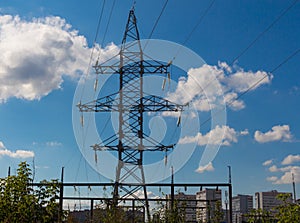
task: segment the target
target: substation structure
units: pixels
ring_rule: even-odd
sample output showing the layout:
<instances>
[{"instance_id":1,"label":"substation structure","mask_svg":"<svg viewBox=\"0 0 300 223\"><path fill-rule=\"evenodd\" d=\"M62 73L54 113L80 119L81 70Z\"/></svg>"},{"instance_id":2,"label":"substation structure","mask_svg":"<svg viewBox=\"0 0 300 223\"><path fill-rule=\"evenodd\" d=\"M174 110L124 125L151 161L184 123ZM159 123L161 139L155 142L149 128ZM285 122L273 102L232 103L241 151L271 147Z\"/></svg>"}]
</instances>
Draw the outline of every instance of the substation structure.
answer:
<instances>
[{"instance_id":1,"label":"substation structure","mask_svg":"<svg viewBox=\"0 0 300 223\"><path fill-rule=\"evenodd\" d=\"M149 58L144 53L140 41L140 37L136 21L136 17L134 13L134 9L130 9L128 18L119 54L112 59L119 59L111 64L107 62L100 64L97 61L94 67L97 75L119 75L119 91L108 96L102 97L87 103L78 103L79 112L118 112L118 131L100 143L92 146L95 151L111 151L117 154L118 161L115 178L112 205L117 206L125 197L132 196L137 200L141 201L145 207L148 218L150 218L149 205L147 197L146 183L143 165L143 156L145 152L162 152L166 153L170 150L174 148L174 144L168 145L164 145L144 133L144 113L165 112L182 112L184 106L169 101L159 96L151 95L146 94L143 90L144 80L144 75L161 75L170 76L169 69L171 63L165 64ZM137 190L142 190L145 196L142 199L134 194ZM125 182L133 183L130 188ZM127 193L121 195L120 190Z\"/></svg>"},{"instance_id":2,"label":"substation structure","mask_svg":"<svg viewBox=\"0 0 300 223\"><path fill-rule=\"evenodd\" d=\"M144 184L143 187L148 188L158 188L163 192L166 187L171 194L165 194L164 197L160 196L153 198L147 198L148 202L153 202L156 204L159 202L164 202L165 206L169 202L171 211L175 212L176 207L175 203L189 201L189 202L193 201L196 203L204 203L209 205L211 202L215 202L217 200L198 200L200 199L192 200L182 200L174 197L176 196L175 191L182 189L185 191L189 190L189 188L197 188L201 191L207 188L216 188L216 190L223 188L227 188L228 194L228 204L229 206L227 219L227 223L233 223L232 212L232 183L174 183L158 183ZM78 196L64 196L64 192L65 188L81 188L79 187L93 188L98 191L103 190L103 188L114 188L116 183L71 183L63 182L63 176L62 178L62 182L59 183L60 193L59 198L59 215L63 214L63 202L67 200L75 200L79 201L81 200L90 201L90 206L88 219L90 223L99 220L94 216L95 206L95 202L98 201L111 207L111 203L114 201L114 197L96 197L88 196L84 197ZM141 216L137 214L143 213L142 222L149 222L153 218L149 218L147 212L146 207L138 204L139 202L144 201L145 203L145 198L137 200L134 196L119 197L118 200L123 205L119 205L119 208L131 212L131 218L132 222L141 222L136 220L135 216ZM119 188L126 188L142 186L138 183L119 183ZM47 185L47 183L32 183L31 186L43 186ZM196 205L195 207L190 207L188 208L200 209Z\"/></svg>"}]
</instances>

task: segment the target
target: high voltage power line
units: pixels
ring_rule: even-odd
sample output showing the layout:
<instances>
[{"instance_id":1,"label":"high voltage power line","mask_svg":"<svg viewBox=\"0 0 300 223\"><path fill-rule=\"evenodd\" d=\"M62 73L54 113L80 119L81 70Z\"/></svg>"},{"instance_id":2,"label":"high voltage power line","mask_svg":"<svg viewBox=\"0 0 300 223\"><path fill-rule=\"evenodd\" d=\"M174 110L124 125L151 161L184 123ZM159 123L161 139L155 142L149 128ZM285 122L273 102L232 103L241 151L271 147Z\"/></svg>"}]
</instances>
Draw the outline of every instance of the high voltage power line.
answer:
<instances>
[{"instance_id":1,"label":"high voltage power line","mask_svg":"<svg viewBox=\"0 0 300 223\"><path fill-rule=\"evenodd\" d=\"M166 0L157 19L156 18L156 22L155 22L153 27L148 37L148 39L151 39L155 29L156 28L159 21L162 15L163 14L166 7L168 3L168 0Z\"/></svg>"},{"instance_id":2,"label":"high voltage power line","mask_svg":"<svg viewBox=\"0 0 300 223\"><path fill-rule=\"evenodd\" d=\"M299 0L295 0L280 14L275 18L276 19L260 33L258 34L254 40L250 42L250 43L245 49L240 52L237 57L235 57L231 63L231 65L235 63L238 59L248 51L258 40L274 26L285 14L295 6L298 1Z\"/></svg>"},{"instance_id":3,"label":"high voltage power line","mask_svg":"<svg viewBox=\"0 0 300 223\"><path fill-rule=\"evenodd\" d=\"M234 103L234 101L238 100L239 99L254 88L266 78L268 77L268 74L265 74L263 77L253 84L245 91L242 93L236 98L228 102L227 105L229 106ZM298 49L295 51L282 61L276 66L271 70L271 73L274 73L276 71L290 60L297 55L300 51L300 49ZM212 119L211 115L210 117L203 122L202 125L206 124L206 123ZM224 110L220 110L220 111L215 114L217 114Z\"/></svg>"},{"instance_id":4,"label":"high voltage power line","mask_svg":"<svg viewBox=\"0 0 300 223\"><path fill-rule=\"evenodd\" d=\"M252 47L254 46L257 41L261 38L285 15L295 6L298 1L299 0L295 0L280 14L275 18L272 23L268 26L251 41L248 46L243 49L233 60L231 63L231 65L233 64L241 57ZM201 16L193 28L184 41L183 44L186 44L190 39L204 18L208 13L216 0L212 0L208 7ZM228 102L227 105L229 106L254 88L266 78L269 76L266 75L252 85L245 91L236 98ZM166 0L162 8L160 13L155 22L153 28L152 28L148 38L151 38L156 28L161 17L165 10L169 0ZM298 54L300 49L299 49L290 55L270 71L272 73L277 70ZM107 33L111 18L115 3L115 0L114 0L104 34L102 41L102 45L103 44ZM105 2L104 0L101 11L96 31L95 42L98 36L99 31L103 13ZM90 67L93 55L93 51L90 59L89 66ZM212 117L203 122L202 125L208 122ZM208 87L210 83L201 90L203 91L207 87ZM175 59L179 52L179 50L173 58ZM100 52L98 57L100 57Z\"/></svg>"},{"instance_id":5,"label":"high voltage power line","mask_svg":"<svg viewBox=\"0 0 300 223\"><path fill-rule=\"evenodd\" d=\"M299 0L295 0L280 14L272 21L270 25L265 28L260 34L255 37L253 41L251 41L247 47L243 50L242 50L240 54L234 58L230 65L232 65L242 56L262 37L265 34L290 10L295 6L298 1ZM250 91L254 88L266 78L269 76L266 74L260 79L252 85L245 91L238 96L237 98L233 99L227 103L227 107L231 105L237 100ZM291 59L298 54L300 49L298 49L270 71L272 73L274 72ZM212 79L203 89L202 87L202 92L212 83ZM206 123L212 119L212 117L210 117L202 123L202 125ZM212 2L211 6L214 3ZM199 25L197 24L196 28Z\"/></svg>"},{"instance_id":6,"label":"high voltage power line","mask_svg":"<svg viewBox=\"0 0 300 223\"><path fill-rule=\"evenodd\" d=\"M260 34L255 37L253 41L251 41L249 45L243 50L241 52L238 56L234 58L230 65L232 65L242 56L266 33L290 10L295 6L298 1L299 0L294 0L296 1L293 1L291 5L290 5L280 14L273 20L271 24L264 29ZM266 78L269 76L266 74L260 79L248 88L247 90L240 94L237 98L233 99L227 103L228 106L232 105L235 101L239 99L254 88ZM295 56L298 54L300 49L299 49L290 55L280 63L271 70L270 73L273 73ZM212 119L212 117L209 117L209 118L202 123L203 125ZM209 86L212 82L211 80L205 87L205 88ZM202 92L205 89L203 88Z\"/></svg>"}]
</instances>

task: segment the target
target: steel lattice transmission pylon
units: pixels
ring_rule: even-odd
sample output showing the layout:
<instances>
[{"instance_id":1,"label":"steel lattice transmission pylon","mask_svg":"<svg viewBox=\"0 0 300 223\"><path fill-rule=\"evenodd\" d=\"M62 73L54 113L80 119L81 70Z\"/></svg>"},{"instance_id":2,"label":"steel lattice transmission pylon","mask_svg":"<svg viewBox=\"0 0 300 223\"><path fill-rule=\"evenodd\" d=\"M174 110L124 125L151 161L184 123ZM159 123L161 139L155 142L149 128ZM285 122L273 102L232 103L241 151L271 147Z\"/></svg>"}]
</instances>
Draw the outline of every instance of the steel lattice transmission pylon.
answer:
<instances>
[{"instance_id":1,"label":"steel lattice transmission pylon","mask_svg":"<svg viewBox=\"0 0 300 223\"><path fill-rule=\"evenodd\" d=\"M118 112L118 130L116 134L104 140L100 144L96 144L92 146L95 151L108 150L117 152L118 162L116 169L116 175L113 198L113 205L118 205L119 201L126 197L132 196L145 204L148 219L150 218L149 207L145 183L145 176L143 166L143 156L144 152L155 151L167 152L175 146L173 145L164 145L151 138L144 133L143 125L145 112L161 112L165 111L182 112L183 106L169 101L161 97L153 95L148 95L143 92L143 76L146 75L160 74L168 76L170 64L166 64L152 60L145 60L138 30L134 9L130 9L128 19L119 54L119 61L111 65L105 65L96 63L94 67L97 74L119 74L119 92L100 98L85 104L78 104L80 112ZM131 180L137 186L125 187L119 183ZM135 192L142 189L144 193L144 198L136 197ZM120 195L119 190L122 190L125 194Z\"/></svg>"}]
</instances>

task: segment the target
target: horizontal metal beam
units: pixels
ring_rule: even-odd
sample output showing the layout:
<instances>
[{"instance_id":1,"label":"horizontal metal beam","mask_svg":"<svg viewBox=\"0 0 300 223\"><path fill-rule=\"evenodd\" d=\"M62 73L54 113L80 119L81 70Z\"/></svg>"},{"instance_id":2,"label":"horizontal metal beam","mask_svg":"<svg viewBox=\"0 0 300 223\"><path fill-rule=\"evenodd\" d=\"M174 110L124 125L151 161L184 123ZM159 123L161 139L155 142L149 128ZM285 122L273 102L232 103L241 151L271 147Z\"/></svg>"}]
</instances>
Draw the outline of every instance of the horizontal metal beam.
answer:
<instances>
[{"instance_id":1,"label":"horizontal metal beam","mask_svg":"<svg viewBox=\"0 0 300 223\"><path fill-rule=\"evenodd\" d=\"M106 201L110 201L114 198L100 197L77 197L73 196L71 197L63 197L64 200L95 200ZM219 200L215 199L210 200L202 199L175 199L175 200L180 202L181 201L198 202L215 202ZM163 198L148 198L148 201L171 201L171 199ZM126 201L135 201L138 199L134 198L119 198L119 200Z\"/></svg>"},{"instance_id":2,"label":"horizontal metal beam","mask_svg":"<svg viewBox=\"0 0 300 223\"><path fill-rule=\"evenodd\" d=\"M79 103L77 106L80 112L132 112L136 111L149 112L162 112L166 111L177 112L182 112L185 105L181 105L170 101L159 96L149 95L142 98L142 104L139 98L136 104L124 104L120 108L119 103L119 96L117 92L113 94L99 98L90 102L83 104Z\"/></svg>"},{"instance_id":3,"label":"horizontal metal beam","mask_svg":"<svg viewBox=\"0 0 300 223\"><path fill-rule=\"evenodd\" d=\"M164 74L168 73L168 67L172 64L166 64L166 65L157 61L152 60L150 64L150 62L145 60L141 61L136 61L136 57L133 58L135 59L128 59L127 64L122 67L120 67L119 62L120 61L118 61L111 65L100 65L96 64L94 67L96 73L99 74L124 74L122 73L126 72L130 73L133 69L139 68L142 63L143 73L144 74L156 74L161 73L159 74Z\"/></svg>"},{"instance_id":4,"label":"horizontal metal beam","mask_svg":"<svg viewBox=\"0 0 300 223\"><path fill-rule=\"evenodd\" d=\"M134 183L118 183L119 186L137 186L156 187L172 187L170 186L179 187L230 187L233 186L229 183L173 183L175 184L167 183L150 183L146 184ZM73 183L69 182L71 183L59 183L59 185L61 185L65 187L71 187L78 186L76 187L85 186L90 187L95 186L93 187L100 186L113 186L116 184L114 183ZM32 186L36 186L53 185L52 183L31 183L28 185Z\"/></svg>"}]
</instances>

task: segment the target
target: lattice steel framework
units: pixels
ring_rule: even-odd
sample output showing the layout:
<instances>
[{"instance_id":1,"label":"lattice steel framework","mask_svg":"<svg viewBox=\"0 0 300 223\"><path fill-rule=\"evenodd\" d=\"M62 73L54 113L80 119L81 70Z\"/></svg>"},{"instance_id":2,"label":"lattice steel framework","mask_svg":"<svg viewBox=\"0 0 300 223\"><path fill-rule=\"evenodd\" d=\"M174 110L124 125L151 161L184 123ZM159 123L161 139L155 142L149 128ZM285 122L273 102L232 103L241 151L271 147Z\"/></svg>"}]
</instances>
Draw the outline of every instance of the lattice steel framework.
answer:
<instances>
[{"instance_id":1,"label":"lattice steel framework","mask_svg":"<svg viewBox=\"0 0 300 223\"><path fill-rule=\"evenodd\" d=\"M95 151L107 150L116 151L118 154L118 164L116 170L116 175L113 198L113 205L118 205L118 202L124 198L131 196L144 203L148 218L150 217L143 165L143 153L146 151L162 151L167 152L175 146L173 145L164 145L151 138L144 133L143 125L145 112L161 112L165 111L182 112L183 106L169 101L161 97L153 95L148 95L143 92L143 75L161 74L168 76L170 64L166 64L153 60L145 60L138 30L134 9L130 9L128 19L119 54L119 61L110 65L98 64L98 61L94 67L97 74L119 74L119 92L103 97L85 104L78 104L80 112L118 112L118 133L104 140L99 144L92 146ZM121 183L132 180L137 183L135 186L127 187ZM138 198L134 193L141 189L144 191L144 198ZM125 194L120 195L119 190L125 191Z\"/></svg>"}]
</instances>

